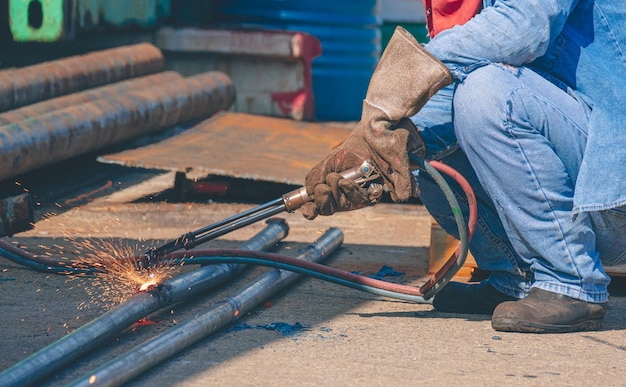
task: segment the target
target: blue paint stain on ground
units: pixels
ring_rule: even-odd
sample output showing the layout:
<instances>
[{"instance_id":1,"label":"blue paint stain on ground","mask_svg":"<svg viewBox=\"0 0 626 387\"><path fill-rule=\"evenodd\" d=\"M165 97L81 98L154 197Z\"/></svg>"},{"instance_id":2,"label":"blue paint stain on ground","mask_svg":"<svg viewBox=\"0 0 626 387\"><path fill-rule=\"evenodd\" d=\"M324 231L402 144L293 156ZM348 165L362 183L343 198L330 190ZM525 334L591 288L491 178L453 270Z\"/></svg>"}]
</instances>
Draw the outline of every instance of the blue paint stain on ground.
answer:
<instances>
[{"instance_id":1,"label":"blue paint stain on ground","mask_svg":"<svg viewBox=\"0 0 626 387\"><path fill-rule=\"evenodd\" d=\"M381 268L376 274L370 275L370 278L377 279L381 279L381 280L387 277L397 277L402 276L406 273L396 271L391 267L386 265L381 267Z\"/></svg>"},{"instance_id":2,"label":"blue paint stain on ground","mask_svg":"<svg viewBox=\"0 0 626 387\"><path fill-rule=\"evenodd\" d=\"M226 329L226 332L234 332L246 330L250 329L254 329L254 327L248 324L242 323L244 324L238 324L231 328Z\"/></svg>"},{"instance_id":3,"label":"blue paint stain on ground","mask_svg":"<svg viewBox=\"0 0 626 387\"><path fill-rule=\"evenodd\" d=\"M300 323L298 322L292 325L287 323L281 322L276 322L262 326L267 330L275 330L281 333L282 335L287 336L292 335L301 330L305 327Z\"/></svg>"},{"instance_id":4,"label":"blue paint stain on ground","mask_svg":"<svg viewBox=\"0 0 626 387\"><path fill-rule=\"evenodd\" d=\"M274 330L280 333L284 336L289 336L294 335L305 328L301 323L297 322L295 324L291 324L283 322L274 322L269 324L261 324L254 326L244 323L235 325L235 326L226 330L226 332L234 332L252 329Z\"/></svg>"}]
</instances>

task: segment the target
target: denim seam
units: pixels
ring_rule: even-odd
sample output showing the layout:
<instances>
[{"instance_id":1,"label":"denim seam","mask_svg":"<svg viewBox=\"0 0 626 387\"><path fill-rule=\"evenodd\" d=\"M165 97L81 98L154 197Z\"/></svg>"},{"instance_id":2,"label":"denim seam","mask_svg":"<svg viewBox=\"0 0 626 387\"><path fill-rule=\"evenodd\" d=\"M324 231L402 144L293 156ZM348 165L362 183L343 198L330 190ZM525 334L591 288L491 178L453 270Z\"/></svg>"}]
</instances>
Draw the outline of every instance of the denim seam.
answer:
<instances>
[{"instance_id":1,"label":"denim seam","mask_svg":"<svg viewBox=\"0 0 626 387\"><path fill-rule=\"evenodd\" d=\"M585 212L589 212L602 211L626 205L626 200L617 201L603 205L592 205L580 206L574 207L572 211L574 219L579 214Z\"/></svg>"}]
</instances>

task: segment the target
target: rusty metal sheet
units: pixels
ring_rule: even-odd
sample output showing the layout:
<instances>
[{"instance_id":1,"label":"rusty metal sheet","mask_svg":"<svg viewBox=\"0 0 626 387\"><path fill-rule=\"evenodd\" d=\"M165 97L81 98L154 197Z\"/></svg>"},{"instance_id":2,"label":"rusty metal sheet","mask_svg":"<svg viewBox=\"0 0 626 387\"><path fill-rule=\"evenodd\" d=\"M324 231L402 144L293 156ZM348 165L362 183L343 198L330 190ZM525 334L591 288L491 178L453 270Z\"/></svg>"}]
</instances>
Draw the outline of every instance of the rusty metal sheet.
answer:
<instances>
[{"instance_id":1,"label":"rusty metal sheet","mask_svg":"<svg viewBox=\"0 0 626 387\"><path fill-rule=\"evenodd\" d=\"M99 157L100 162L136 167L182 172L191 180L199 180L211 175L224 176L297 185L303 185L306 172L346 138L352 126L339 123L317 123L297 121L289 119L254 115L244 113L222 112L174 137L143 147L124 151Z\"/></svg>"}]
</instances>

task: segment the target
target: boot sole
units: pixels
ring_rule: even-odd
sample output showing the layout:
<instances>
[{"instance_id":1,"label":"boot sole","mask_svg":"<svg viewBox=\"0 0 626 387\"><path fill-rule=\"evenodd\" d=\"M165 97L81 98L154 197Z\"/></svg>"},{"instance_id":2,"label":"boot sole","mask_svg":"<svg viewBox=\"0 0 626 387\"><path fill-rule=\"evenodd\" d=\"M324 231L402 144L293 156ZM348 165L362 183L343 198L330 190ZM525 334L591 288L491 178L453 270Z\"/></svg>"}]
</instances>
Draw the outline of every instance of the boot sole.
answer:
<instances>
[{"instance_id":1,"label":"boot sole","mask_svg":"<svg viewBox=\"0 0 626 387\"><path fill-rule=\"evenodd\" d=\"M565 325L543 324L525 321L503 318L501 318L492 320L492 327L497 331L531 333L561 333L598 330L602 327L602 319L585 320L575 324Z\"/></svg>"}]
</instances>

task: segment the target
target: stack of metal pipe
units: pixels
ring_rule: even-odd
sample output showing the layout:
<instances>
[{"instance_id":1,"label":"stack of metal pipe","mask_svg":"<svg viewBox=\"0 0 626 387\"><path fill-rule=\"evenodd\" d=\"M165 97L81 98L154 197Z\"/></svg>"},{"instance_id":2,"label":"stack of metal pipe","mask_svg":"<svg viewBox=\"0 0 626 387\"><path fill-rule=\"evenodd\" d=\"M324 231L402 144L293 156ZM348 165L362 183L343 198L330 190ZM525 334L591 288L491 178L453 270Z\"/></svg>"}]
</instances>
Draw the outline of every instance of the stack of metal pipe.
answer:
<instances>
[{"instance_id":1,"label":"stack of metal pipe","mask_svg":"<svg viewBox=\"0 0 626 387\"><path fill-rule=\"evenodd\" d=\"M205 118L232 105L235 93L230 78L222 72L209 72L186 78L176 73L164 71L164 60L161 51L150 44L144 43L49 62L20 69L11 69L0 72L0 110L5 111L0 114L0 181L52 163L60 161L145 134L183 123ZM83 89L73 94L66 94Z\"/></svg>"},{"instance_id":2,"label":"stack of metal pipe","mask_svg":"<svg viewBox=\"0 0 626 387\"><path fill-rule=\"evenodd\" d=\"M143 43L58 60L21 68L0 71L0 181L67 159L170 127L207 118L217 112L228 108L234 102L235 92L231 79L224 73L212 71L185 78L177 73L165 70L164 58L160 50L151 44ZM23 231L10 226L1 236Z\"/></svg>"}]
</instances>

